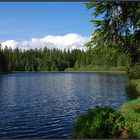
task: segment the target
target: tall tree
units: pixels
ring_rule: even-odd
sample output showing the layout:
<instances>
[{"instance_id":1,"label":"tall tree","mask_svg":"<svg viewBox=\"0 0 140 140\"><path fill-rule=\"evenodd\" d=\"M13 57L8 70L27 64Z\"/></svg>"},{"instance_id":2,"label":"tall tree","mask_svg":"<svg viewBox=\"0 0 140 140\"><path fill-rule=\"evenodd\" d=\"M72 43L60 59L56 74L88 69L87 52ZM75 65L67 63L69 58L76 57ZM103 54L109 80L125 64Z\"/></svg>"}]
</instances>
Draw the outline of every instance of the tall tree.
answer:
<instances>
[{"instance_id":1,"label":"tall tree","mask_svg":"<svg viewBox=\"0 0 140 140\"><path fill-rule=\"evenodd\" d=\"M1 43L0 46L0 72L6 72L8 69L8 62L6 57L3 52L1 48Z\"/></svg>"},{"instance_id":2,"label":"tall tree","mask_svg":"<svg viewBox=\"0 0 140 140\"><path fill-rule=\"evenodd\" d=\"M94 25L96 28L93 34L91 40L85 45L90 46L95 46L102 47L106 46L111 47L116 47L117 49L129 54L130 58L130 62L132 66L133 65L137 62L139 61L140 43L140 2L116 1L101 1L97 2L93 1L89 1L91 2L87 3L87 8L89 9L93 9L93 10L92 14L93 18L91 21Z\"/></svg>"}]
</instances>

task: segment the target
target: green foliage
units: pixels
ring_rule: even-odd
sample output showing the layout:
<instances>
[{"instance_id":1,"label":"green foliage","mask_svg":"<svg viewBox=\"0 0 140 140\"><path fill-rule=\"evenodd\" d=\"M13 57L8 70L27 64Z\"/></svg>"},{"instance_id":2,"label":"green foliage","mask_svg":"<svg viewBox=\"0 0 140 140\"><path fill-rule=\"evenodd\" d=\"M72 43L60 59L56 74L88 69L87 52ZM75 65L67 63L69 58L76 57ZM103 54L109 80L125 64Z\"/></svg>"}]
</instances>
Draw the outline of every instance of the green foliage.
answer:
<instances>
[{"instance_id":1,"label":"green foliage","mask_svg":"<svg viewBox=\"0 0 140 140\"><path fill-rule=\"evenodd\" d=\"M125 89L127 94L128 94L130 98L138 98L136 97L140 96L140 79L134 79L132 80L133 79L129 80L127 85Z\"/></svg>"},{"instance_id":2,"label":"green foliage","mask_svg":"<svg viewBox=\"0 0 140 140\"><path fill-rule=\"evenodd\" d=\"M132 79L140 79L140 64L136 64L138 65L134 65L134 66L130 68L129 73L129 78Z\"/></svg>"},{"instance_id":3,"label":"green foliage","mask_svg":"<svg viewBox=\"0 0 140 140\"><path fill-rule=\"evenodd\" d=\"M91 2L87 3L87 8L91 10L93 10L91 16L92 14L92 19L91 21L94 25L96 28L89 42L85 43L87 47L97 47L98 49L103 48L109 47L110 48L115 48L118 52L123 52L129 56L129 65L133 65L140 60L140 38L139 40L140 34L140 2L136 1L135 2L121 1L98 1L100 2L94 1L89 1ZM138 72L135 76L139 76ZM115 55L112 56L115 57ZM110 54L112 53L107 53ZM134 72L135 74L135 69Z\"/></svg>"},{"instance_id":4,"label":"green foliage","mask_svg":"<svg viewBox=\"0 0 140 140\"><path fill-rule=\"evenodd\" d=\"M86 115L85 115L82 114L78 116L74 124L74 131L73 138L112 138L120 136L124 129L125 129L126 125L126 123L122 115L114 110L110 108L104 107L100 107L98 106L92 109L89 109Z\"/></svg>"},{"instance_id":5,"label":"green foliage","mask_svg":"<svg viewBox=\"0 0 140 140\"><path fill-rule=\"evenodd\" d=\"M121 108L121 112L122 114L125 118L128 123L129 121L129 123L131 126L131 134L133 137L140 138L140 98L133 100L125 103Z\"/></svg>"}]
</instances>

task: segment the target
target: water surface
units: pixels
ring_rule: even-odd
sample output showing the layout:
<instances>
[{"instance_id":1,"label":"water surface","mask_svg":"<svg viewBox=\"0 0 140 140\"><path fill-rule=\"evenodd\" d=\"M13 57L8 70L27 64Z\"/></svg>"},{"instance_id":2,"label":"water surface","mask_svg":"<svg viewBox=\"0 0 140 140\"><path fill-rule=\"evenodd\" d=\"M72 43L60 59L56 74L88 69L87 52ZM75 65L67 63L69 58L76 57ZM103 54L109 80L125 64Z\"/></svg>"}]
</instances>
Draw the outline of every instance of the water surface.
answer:
<instances>
[{"instance_id":1,"label":"water surface","mask_svg":"<svg viewBox=\"0 0 140 140\"><path fill-rule=\"evenodd\" d=\"M104 106L108 106L115 109L119 109L122 104L127 101L127 97L124 88L127 81L127 77L120 75L110 75L102 73L90 73L28 73L10 74L0 75L0 138L69 138L72 131L72 125L75 118L79 113L84 113L88 108L92 108L98 105Z\"/></svg>"}]
</instances>

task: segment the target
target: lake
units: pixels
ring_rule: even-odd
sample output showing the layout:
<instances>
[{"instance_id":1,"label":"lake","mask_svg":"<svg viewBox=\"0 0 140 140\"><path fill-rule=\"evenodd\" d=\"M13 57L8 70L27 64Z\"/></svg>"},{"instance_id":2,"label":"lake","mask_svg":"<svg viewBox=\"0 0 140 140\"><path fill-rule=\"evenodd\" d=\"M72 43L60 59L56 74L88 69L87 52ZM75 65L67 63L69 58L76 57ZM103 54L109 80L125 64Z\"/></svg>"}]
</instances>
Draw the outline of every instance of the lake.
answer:
<instances>
[{"instance_id":1,"label":"lake","mask_svg":"<svg viewBox=\"0 0 140 140\"><path fill-rule=\"evenodd\" d=\"M127 82L127 77L123 75L115 75L111 74L86 72L76 73L62 73L64 72L57 73L48 73L20 73L8 74L0 75L0 138L69 138L72 131L72 125L78 113L85 113L87 109L92 108L98 105L103 106L107 106L117 110L122 104L128 100L126 93L124 88Z\"/></svg>"}]
</instances>

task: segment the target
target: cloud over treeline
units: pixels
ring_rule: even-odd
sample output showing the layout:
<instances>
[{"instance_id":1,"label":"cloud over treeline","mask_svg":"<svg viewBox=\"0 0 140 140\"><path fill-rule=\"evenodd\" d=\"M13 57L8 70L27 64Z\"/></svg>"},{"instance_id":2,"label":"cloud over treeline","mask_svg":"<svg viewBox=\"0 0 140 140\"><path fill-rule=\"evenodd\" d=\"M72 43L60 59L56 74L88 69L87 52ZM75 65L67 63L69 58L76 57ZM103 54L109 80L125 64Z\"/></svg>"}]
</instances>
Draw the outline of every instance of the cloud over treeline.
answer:
<instances>
[{"instance_id":1,"label":"cloud over treeline","mask_svg":"<svg viewBox=\"0 0 140 140\"><path fill-rule=\"evenodd\" d=\"M50 49L55 48L57 48L62 50L66 49L64 50L81 49L86 50L86 47L82 46L87 42L88 38L89 37L84 37L78 34L74 33L70 33L62 36L48 35L42 38L32 38L31 40L19 41L19 42L15 40L9 40L2 42L1 43L2 47L4 48L6 45L9 49L10 46L13 50L14 49L17 47L23 50L25 50L39 48L37 49L46 47Z\"/></svg>"}]
</instances>

